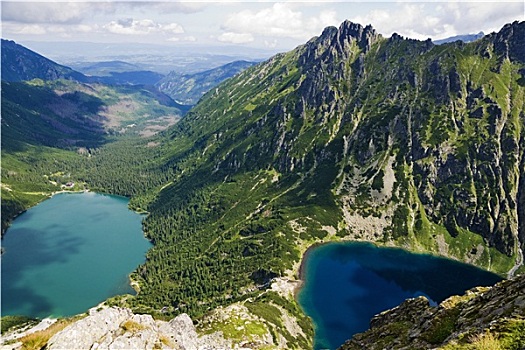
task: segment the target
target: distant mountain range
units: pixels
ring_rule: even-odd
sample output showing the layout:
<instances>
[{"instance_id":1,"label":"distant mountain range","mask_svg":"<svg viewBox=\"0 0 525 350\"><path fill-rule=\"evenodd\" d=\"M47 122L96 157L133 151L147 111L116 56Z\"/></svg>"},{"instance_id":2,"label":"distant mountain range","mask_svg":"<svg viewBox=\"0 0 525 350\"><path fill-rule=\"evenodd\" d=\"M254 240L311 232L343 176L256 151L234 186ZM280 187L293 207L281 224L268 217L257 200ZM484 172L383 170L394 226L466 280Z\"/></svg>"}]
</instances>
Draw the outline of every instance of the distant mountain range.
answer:
<instances>
[{"instance_id":1,"label":"distant mountain range","mask_svg":"<svg viewBox=\"0 0 525 350\"><path fill-rule=\"evenodd\" d=\"M107 76L111 73L133 72L136 71L144 71L143 67L139 66L139 65L117 60L111 61L84 62L77 62L69 66L87 75L94 76Z\"/></svg>"},{"instance_id":2,"label":"distant mountain range","mask_svg":"<svg viewBox=\"0 0 525 350\"><path fill-rule=\"evenodd\" d=\"M92 65L92 69L107 67L124 71L107 76L88 76L53 61L12 41L2 40L2 106L2 151L7 152L24 149L24 144L62 148L99 146L106 142L108 134L136 133L153 134L171 125L187 112L188 108L176 103L168 96L157 90L152 84L163 76L157 73L140 71L130 72L124 70L136 67L124 62L101 63ZM134 129L129 129L126 125L134 125Z\"/></svg>"},{"instance_id":3,"label":"distant mountain range","mask_svg":"<svg viewBox=\"0 0 525 350\"><path fill-rule=\"evenodd\" d=\"M91 62L123 61L140 67L140 70L154 71L165 75L172 71L188 74L200 72L239 60L254 61L264 60L276 53L270 50L264 50L232 45L224 45L216 46L192 44L186 45L182 44L172 45L143 44L137 45L133 43L104 43L82 42L47 42L25 41L21 44L55 61L76 69L78 63Z\"/></svg>"},{"instance_id":4,"label":"distant mountain range","mask_svg":"<svg viewBox=\"0 0 525 350\"><path fill-rule=\"evenodd\" d=\"M176 72L172 72L155 84L159 90L165 93L181 104L190 105L196 104L201 97L208 91L223 81L230 78L249 67L253 66L257 62L239 61L235 61L222 66L201 72L190 74L181 74Z\"/></svg>"},{"instance_id":5,"label":"distant mountain range","mask_svg":"<svg viewBox=\"0 0 525 350\"><path fill-rule=\"evenodd\" d=\"M468 43L477 40L481 38L485 35L483 32L480 32L476 34L469 34L453 36L448 38L433 41L436 45L440 45L443 44L457 41L461 41L465 43Z\"/></svg>"},{"instance_id":6,"label":"distant mountain range","mask_svg":"<svg viewBox=\"0 0 525 350\"><path fill-rule=\"evenodd\" d=\"M99 82L107 84L120 84L143 85L153 85L163 78L165 77L165 75L144 69L138 65L133 64L121 61L103 61L101 62L97 62L77 63L71 67L75 69Z\"/></svg>"},{"instance_id":7,"label":"distant mountain range","mask_svg":"<svg viewBox=\"0 0 525 350\"><path fill-rule=\"evenodd\" d=\"M255 64L255 62L239 61L232 62L212 69L195 73L181 74L173 71L166 76L153 71L143 70L141 66L121 61L111 61L80 63L73 65L77 70L59 64L12 41L2 39L2 80L14 82L30 80L36 78L44 80L69 79L80 82L99 83L113 85L155 85L160 91L165 93L181 104L188 105L193 105L208 91L220 83L247 68Z\"/></svg>"}]
</instances>

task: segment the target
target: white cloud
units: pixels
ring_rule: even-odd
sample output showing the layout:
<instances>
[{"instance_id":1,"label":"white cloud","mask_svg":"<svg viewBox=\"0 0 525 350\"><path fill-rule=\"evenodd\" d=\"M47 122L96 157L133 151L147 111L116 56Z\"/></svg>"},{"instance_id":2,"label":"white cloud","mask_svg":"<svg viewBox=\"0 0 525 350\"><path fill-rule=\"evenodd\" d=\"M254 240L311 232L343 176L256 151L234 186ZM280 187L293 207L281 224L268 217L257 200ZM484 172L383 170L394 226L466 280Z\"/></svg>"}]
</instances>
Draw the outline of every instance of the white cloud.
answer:
<instances>
[{"instance_id":1,"label":"white cloud","mask_svg":"<svg viewBox=\"0 0 525 350\"><path fill-rule=\"evenodd\" d=\"M93 33L97 31L97 25L94 26L82 24L76 25L48 24L44 25L40 24L33 24L17 23L9 22L7 23L3 23L3 30L12 34L35 35L42 35L49 34L53 35L60 34L63 38L66 34L69 38L76 33Z\"/></svg>"},{"instance_id":2,"label":"white cloud","mask_svg":"<svg viewBox=\"0 0 525 350\"><path fill-rule=\"evenodd\" d=\"M382 10L376 10L370 11L367 15L351 18L352 21L365 25L370 24L381 33L388 36L395 32L399 34L413 38L421 39L425 39L432 34L442 31L438 18L432 15L428 15L425 10L427 4L406 3L402 4L397 4L397 8L392 11ZM402 18L402 21L396 19Z\"/></svg>"},{"instance_id":3,"label":"white cloud","mask_svg":"<svg viewBox=\"0 0 525 350\"><path fill-rule=\"evenodd\" d=\"M434 3L397 3L394 9L390 11L382 10L373 10L363 16L356 16L349 19L363 25L370 24L381 33L388 36L395 32L404 36L423 40L429 38L438 39L460 34L476 33L480 31L490 32L501 28L501 23L511 22L524 13L524 4L519 2L467 2Z\"/></svg>"},{"instance_id":4,"label":"white cloud","mask_svg":"<svg viewBox=\"0 0 525 350\"><path fill-rule=\"evenodd\" d=\"M328 10L321 11L317 16L305 18L304 13L296 9L298 4L280 3L276 3L269 7L265 8L258 11L246 10L234 13L228 16L222 27L226 32L233 33L249 33L254 35L291 38L295 39L306 40L320 33L327 25L337 25L340 21L336 19L336 12Z\"/></svg>"},{"instance_id":5,"label":"white cloud","mask_svg":"<svg viewBox=\"0 0 525 350\"><path fill-rule=\"evenodd\" d=\"M9 32L17 34L30 35L42 35L47 34L47 33L46 29L42 26L37 24L24 24L20 25L16 25L8 26L8 28L3 28L5 29L4 30L9 28ZM4 26L5 27L5 23Z\"/></svg>"},{"instance_id":6,"label":"white cloud","mask_svg":"<svg viewBox=\"0 0 525 350\"><path fill-rule=\"evenodd\" d=\"M96 25L79 24L75 25L59 24L48 24L44 25L40 24L31 24L7 22L2 24L4 32L9 32L10 34L37 35L43 35L47 34L54 35L59 34L62 36L66 35L71 38L74 34L91 33L97 32L98 28Z\"/></svg>"},{"instance_id":7,"label":"white cloud","mask_svg":"<svg viewBox=\"0 0 525 350\"><path fill-rule=\"evenodd\" d=\"M161 29L167 33L178 34L184 33L184 30L182 26L176 23L169 23L171 24L163 25L162 24Z\"/></svg>"},{"instance_id":8,"label":"white cloud","mask_svg":"<svg viewBox=\"0 0 525 350\"><path fill-rule=\"evenodd\" d=\"M203 10L208 5L201 1L166 1L162 2L136 1L89 1L79 0L65 1L61 0L57 1L15 1L1 1L2 21L8 21L26 23L65 23L72 24L90 20L94 17L103 14L124 13L134 9L137 9L145 13L156 14L166 14L181 13L186 14L195 13Z\"/></svg>"},{"instance_id":9,"label":"white cloud","mask_svg":"<svg viewBox=\"0 0 525 350\"><path fill-rule=\"evenodd\" d=\"M184 33L183 27L177 23L161 24L149 19L135 20L131 18L127 18L116 21L112 21L102 27L112 34L137 35L146 35L156 33L168 34L171 35Z\"/></svg>"},{"instance_id":10,"label":"white cloud","mask_svg":"<svg viewBox=\"0 0 525 350\"><path fill-rule=\"evenodd\" d=\"M290 6L278 2L271 7L255 12L250 10L246 10L230 15L224 25L224 28L238 32L252 32L258 34L266 34L280 36L297 36L297 29L301 30L302 20L302 13L293 11Z\"/></svg>"},{"instance_id":11,"label":"white cloud","mask_svg":"<svg viewBox=\"0 0 525 350\"><path fill-rule=\"evenodd\" d=\"M31 24L36 23L42 24L47 23L52 23L73 24L82 22L87 14L88 17L91 13L114 11L114 7L111 3L91 2L36 2L2 1L1 5L2 11L2 21L7 21L25 23Z\"/></svg>"},{"instance_id":12,"label":"white cloud","mask_svg":"<svg viewBox=\"0 0 525 350\"><path fill-rule=\"evenodd\" d=\"M487 33L494 31L499 31L503 25L501 23L509 23L518 19L525 20L525 2L463 2L461 3L447 3L443 5L441 17L445 23L455 28L459 35L468 32L477 32L482 29ZM446 14L453 14L454 21L450 23L450 19ZM484 28L479 28L481 24Z\"/></svg>"},{"instance_id":13,"label":"white cloud","mask_svg":"<svg viewBox=\"0 0 525 350\"><path fill-rule=\"evenodd\" d=\"M183 37L173 37L166 39L167 41L176 42L194 42L198 40L193 36L185 36Z\"/></svg>"},{"instance_id":14,"label":"white cloud","mask_svg":"<svg viewBox=\"0 0 525 350\"><path fill-rule=\"evenodd\" d=\"M206 3L199 1L181 1L159 2L151 2L146 1L142 2L132 2L126 3L133 7L144 8L150 11L152 10L162 14L169 13L183 13L187 14L196 13L202 11L206 7Z\"/></svg>"},{"instance_id":15,"label":"white cloud","mask_svg":"<svg viewBox=\"0 0 525 350\"><path fill-rule=\"evenodd\" d=\"M87 33L96 32L98 28L97 24L93 26L84 24L80 24L73 27L73 31L76 32L83 33Z\"/></svg>"},{"instance_id":16,"label":"white cloud","mask_svg":"<svg viewBox=\"0 0 525 350\"><path fill-rule=\"evenodd\" d=\"M277 47L278 42L277 41L276 39L270 41L268 40L264 40L264 44L266 48L273 48Z\"/></svg>"},{"instance_id":17,"label":"white cloud","mask_svg":"<svg viewBox=\"0 0 525 350\"><path fill-rule=\"evenodd\" d=\"M108 32L116 34L135 35L144 35L158 30L157 25L153 21L149 20L139 20L137 21L130 18L128 19L123 19L116 21L112 21L102 27L108 31Z\"/></svg>"},{"instance_id":18,"label":"white cloud","mask_svg":"<svg viewBox=\"0 0 525 350\"><path fill-rule=\"evenodd\" d=\"M236 44L243 44L251 42L255 41L254 40L254 38L252 34L248 33L242 33L226 32L217 37L218 41Z\"/></svg>"}]
</instances>

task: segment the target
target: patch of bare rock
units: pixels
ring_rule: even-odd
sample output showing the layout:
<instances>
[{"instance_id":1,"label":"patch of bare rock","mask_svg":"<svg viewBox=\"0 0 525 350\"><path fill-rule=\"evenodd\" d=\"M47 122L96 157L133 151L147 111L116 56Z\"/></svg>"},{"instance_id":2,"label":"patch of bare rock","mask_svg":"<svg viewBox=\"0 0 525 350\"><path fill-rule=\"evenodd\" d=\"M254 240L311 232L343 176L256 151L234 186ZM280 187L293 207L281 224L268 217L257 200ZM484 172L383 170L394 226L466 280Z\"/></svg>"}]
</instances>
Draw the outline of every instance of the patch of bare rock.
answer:
<instances>
[{"instance_id":1,"label":"patch of bare rock","mask_svg":"<svg viewBox=\"0 0 525 350\"><path fill-rule=\"evenodd\" d=\"M133 314L131 310L124 308L112 307L101 310L91 310L89 316L72 324L56 334L49 340L47 349L51 350L58 349L176 349L184 350L197 349L230 349L235 348L232 344L224 339L220 333L211 334L199 336L190 317L186 314L182 314L167 322L153 319L152 315L141 315Z\"/></svg>"}]
</instances>

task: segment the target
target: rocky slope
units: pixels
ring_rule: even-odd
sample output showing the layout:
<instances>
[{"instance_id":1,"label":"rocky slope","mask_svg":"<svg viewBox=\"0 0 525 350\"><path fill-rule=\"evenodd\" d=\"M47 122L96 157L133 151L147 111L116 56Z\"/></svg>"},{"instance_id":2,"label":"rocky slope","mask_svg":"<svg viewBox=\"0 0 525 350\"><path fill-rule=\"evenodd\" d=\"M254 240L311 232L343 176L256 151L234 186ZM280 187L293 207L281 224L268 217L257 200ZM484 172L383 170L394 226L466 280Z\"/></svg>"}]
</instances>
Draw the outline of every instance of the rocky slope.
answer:
<instances>
[{"instance_id":1,"label":"rocky slope","mask_svg":"<svg viewBox=\"0 0 525 350\"><path fill-rule=\"evenodd\" d=\"M168 322L155 320L149 315L140 315L134 314L128 309L112 307L98 311L92 310L88 316L70 325L53 336L47 344L47 349L127 349L212 349L237 348L230 343L224 340L220 334L215 334L199 336L196 331L191 319L185 314L181 314Z\"/></svg>"},{"instance_id":2,"label":"rocky slope","mask_svg":"<svg viewBox=\"0 0 525 350\"><path fill-rule=\"evenodd\" d=\"M32 344L41 344L32 348L56 349L211 349L282 349L289 348L306 349L311 347L311 333L305 334L299 322L304 321L304 317L297 317L288 309L279 304L269 291L264 302L259 299L252 299L215 309L204 317L194 321L186 314L181 314L168 321L156 320L147 314L134 314L130 309L103 304L89 310L88 315L78 315L71 319L45 319L36 326L19 326L2 335L2 349L17 349L31 348ZM279 280L271 287L281 293L289 293L289 287L283 288L287 281Z\"/></svg>"},{"instance_id":3,"label":"rocky slope","mask_svg":"<svg viewBox=\"0 0 525 350\"><path fill-rule=\"evenodd\" d=\"M525 345L525 275L521 275L513 279L504 281L489 288L476 288L469 291L463 296L454 296L449 298L436 307L431 307L425 297L407 300L399 306L375 316L370 322L370 330L356 335L342 346L340 350L363 349L472 349L523 349Z\"/></svg>"}]
</instances>

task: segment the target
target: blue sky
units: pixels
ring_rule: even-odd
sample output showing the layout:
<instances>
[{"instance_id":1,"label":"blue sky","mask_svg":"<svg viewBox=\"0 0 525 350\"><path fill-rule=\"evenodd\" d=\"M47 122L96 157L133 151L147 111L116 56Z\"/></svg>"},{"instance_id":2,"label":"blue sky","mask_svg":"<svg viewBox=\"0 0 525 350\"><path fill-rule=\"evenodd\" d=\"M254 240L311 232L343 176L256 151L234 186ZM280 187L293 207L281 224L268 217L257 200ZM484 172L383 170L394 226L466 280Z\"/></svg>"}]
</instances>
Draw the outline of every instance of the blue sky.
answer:
<instances>
[{"instance_id":1,"label":"blue sky","mask_svg":"<svg viewBox=\"0 0 525 350\"><path fill-rule=\"evenodd\" d=\"M18 41L83 41L109 43L153 43L173 46L180 45L235 45L279 51L288 50L321 33L323 28L330 25L338 26L345 18L364 25L371 24L381 35L390 36L394 31L404 36L419 39L439 39L459 34L497 31L506 23L518 20L525 20L525 0L515 0L508 2L478 1L450 1L446 2L394 1L375 2L369 1L217 1L213 2L189 1L156 2L150 1L96 1L86 2L74 1L50 2L2 1L2 37Z\"/></svg>"}]
</instances>

